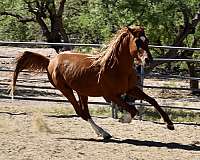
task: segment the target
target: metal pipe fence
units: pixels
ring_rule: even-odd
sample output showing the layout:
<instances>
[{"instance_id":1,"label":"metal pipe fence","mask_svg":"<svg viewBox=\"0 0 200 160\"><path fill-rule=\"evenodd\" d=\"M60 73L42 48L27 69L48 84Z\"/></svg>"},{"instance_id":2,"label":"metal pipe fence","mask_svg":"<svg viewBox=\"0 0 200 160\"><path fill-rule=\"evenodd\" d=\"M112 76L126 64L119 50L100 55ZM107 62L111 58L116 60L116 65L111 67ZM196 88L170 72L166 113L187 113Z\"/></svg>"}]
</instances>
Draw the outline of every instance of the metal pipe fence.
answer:
<instances>
[{"instance_id":1,"label":"metal pipe fence","mask_svg":"<svg viewBox=\"0 0 200 160\"><path fill-rule=\"evenodd\" d=\"M69 43L56 43L40 42L21 42L5 41L0 41L0 45L7 45L5 46L10 45L39 45L56 46L70 46L87 47L102 47L105 45L101 44L83 44L79 43L81 44ZM150 48L158 48L162 49L179 50L187 50L200 51L200 48L193 48L185 47L169 46L161 46L153 45L149 45Z\"/></svg>"}]
</instances>

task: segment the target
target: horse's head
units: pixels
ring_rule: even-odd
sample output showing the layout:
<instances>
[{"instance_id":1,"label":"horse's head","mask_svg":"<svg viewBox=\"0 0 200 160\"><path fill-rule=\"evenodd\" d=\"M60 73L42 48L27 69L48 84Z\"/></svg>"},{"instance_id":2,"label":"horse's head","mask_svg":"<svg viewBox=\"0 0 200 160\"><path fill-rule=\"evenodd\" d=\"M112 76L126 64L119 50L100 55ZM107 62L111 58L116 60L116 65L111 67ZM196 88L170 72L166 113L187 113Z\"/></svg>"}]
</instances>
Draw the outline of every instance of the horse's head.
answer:
<instances>
[{"instance_id":1,"label":"horse's head","mask_svg":"<svg viewBox=\"0 0 200 160\"><path fill-rule=\"evenodd\" d=\"M153 60L153 59L148 47L149 41L147 37L145 35L144 28L139 26L137 26L132 28L128 27L127 26L129 33L130 31L130 40L129 47L131 56L135 58L138 64L147 65L149 65Z\"/></svg>"}]
</instances>

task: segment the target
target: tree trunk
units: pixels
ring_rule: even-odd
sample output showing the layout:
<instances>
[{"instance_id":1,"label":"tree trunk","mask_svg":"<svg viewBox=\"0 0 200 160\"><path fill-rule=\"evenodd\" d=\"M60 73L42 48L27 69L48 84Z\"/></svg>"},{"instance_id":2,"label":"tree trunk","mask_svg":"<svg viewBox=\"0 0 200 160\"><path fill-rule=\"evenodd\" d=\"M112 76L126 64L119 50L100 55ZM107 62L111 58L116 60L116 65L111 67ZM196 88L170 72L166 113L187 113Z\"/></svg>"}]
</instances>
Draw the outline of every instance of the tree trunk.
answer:
<instances>
[{"instance_id":1,"label":"tree trunk","mask_svg":"<svg viewBox=\"0 0 200 160\"><path fill-rule=\"evenodd\" d=\"M62 17L64 9L64 5L66 1L67 0L61 0L60 3L58 10L56 10L55 3L53 0L51 3L50 2L47 8L50 16L49 16L51 23L51 32L50 36L47 40L48 42L57 43L66 42L64 43L69 43L69 39L65 31L64 26L62 21ZM58 53L62 50L69 50L72 48L69 46L52 46L56 51Z\"/></svg>"},{"instance_id":2,"label":"tree trunk","mask_svg":"<svg viewBox=\"0 0 200 160\"><path fill-rule=\"evenodd\" d=\"M54 43L59 43L63 42L65 43L69 43L69 41L68 37L65 33L65 30L63 30L62 17L60 17L56 15L52 16L54 17L50 17L51 21L51 29L48 39L47 37L47 42ZM51 47L55 49L58 54L60 52L58 51L65 50L69 50L72 48L69 46L54 46L54 45Z\"/></svg>"},{"instance_id":3,"label":"tree trunk","mask_svg":"<svg viewBox=\"0 0 200 160\"><path fill-rule=\"evenodd\" d=\"M39 0L37 0L33 2L29 1L25 1L25 2L28 6L29 12L33 13L36 17L36 21L40 26L42 30L43 34L46 38L47 42L52 43L60 43L62 42L69 43L69 39L67 34L66 34L62 20L63 13L64 9L64 5L66 1L67 0L60 0L60 4L58 8L59 9L56 9L55 2L54 0L48 1L42 3L41 4ZM72 48L69 46L64 46L66 47L60 46L51 45L49 46L55 49L57 53L64 48L64 50L69 50ZM47 23L45 21L46 18L49 18L50 20L51 25L48 27ZM47 12L46 10L47 8ZM47 13L48 11L48 15Z\"/></svg>"}]
</instances>

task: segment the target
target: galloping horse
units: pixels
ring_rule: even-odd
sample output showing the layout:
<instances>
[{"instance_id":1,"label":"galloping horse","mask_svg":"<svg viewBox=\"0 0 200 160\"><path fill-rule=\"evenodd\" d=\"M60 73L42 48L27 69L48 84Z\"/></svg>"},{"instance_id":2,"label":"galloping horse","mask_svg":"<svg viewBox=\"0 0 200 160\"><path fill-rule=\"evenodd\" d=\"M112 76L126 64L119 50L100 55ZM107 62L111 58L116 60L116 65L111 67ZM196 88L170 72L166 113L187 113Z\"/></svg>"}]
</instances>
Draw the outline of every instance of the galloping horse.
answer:
<instances>
[{"instance_id":1,"label":"galloping horse","mask_svg":"<svg viewBox=\"0 0 200 160\"><path fill-rule=\"evenodd\" d=\"M155 107L167 124L167 129L174 130L173 124L166 113L162 109L155 100L147 95L137 87L138 78L136 72L132 67L135 58L140 63L148 63L153 60L148 48L148 41L143 28L139 26L133 27L125 27L118 31L118 32L105 50L97 56L69 52L63 52L57 55L51 60L39 54L27 51L23 52L24 53L17 58L16 66L13 77L12 92L13 93L16 82L19 72L24 69L37 70L46 70L48 75L49 80L54 87L62 92L62 93L69 101L73 106L77 114L85 120L89 122L96 133L106 139L111 138L111 135L105 131L92 120L88 108L88 96L102 96L107 100L112 101L130 113L132 119L138 112L135 107L128 104L121 99L121 95L125 93L128 95L148 102ZM79 99L78 102L73 92L76 91Z\"/></svg>"}]
</instances>

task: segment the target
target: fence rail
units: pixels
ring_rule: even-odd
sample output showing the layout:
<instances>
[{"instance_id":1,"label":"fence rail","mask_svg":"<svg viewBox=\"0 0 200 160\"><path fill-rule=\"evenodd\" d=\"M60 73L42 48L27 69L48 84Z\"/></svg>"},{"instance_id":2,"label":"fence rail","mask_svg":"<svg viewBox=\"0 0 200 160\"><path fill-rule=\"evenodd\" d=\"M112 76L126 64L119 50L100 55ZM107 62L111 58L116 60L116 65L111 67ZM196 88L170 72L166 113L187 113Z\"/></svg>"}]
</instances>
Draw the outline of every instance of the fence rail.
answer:
<instances>
[{"instance_id":1,"label":"fence rail","mask_svg":"<svg viewBox=\"0 0 200 160\"><path fill-rule=\"evenodd\" d=\"M145 77L152 78L152 77L163 78L170 79L171 78L185 80L200 80L200 78L196 77L187 77L176 75L169 75L155 74L151 73L151 74L144 75ZM12 69L0 69L1 72L14 72L14 70ZM28 73L31 71L23 70L25 71L21 71L21 72ZM47 72L42 72L45 73Z\"/></svg>"},{"instance_id":2,"label":"fence rail","mask_svg":"<svg viewBox=\"0 0 200 160\"><path fill-rule=\"evenodd\" d=\"M141 87L145 88L154 89L160 89L171 90L175 90L190 91L200 91L200 89L185 88L177 87L163 87L165 86L161 87L155 86L144 85ZM30 88L37 89L55 89L54 87L48 86L41 86L31 85L27 85L17 84L16 87ZM0 85L3 86L9 86L10 84L11 83L2 82L4 83L0 82ZM47 80L46 82L48 82Z\"/></svg>"},{"instance_id":3,"label":"fence rail","mask_svg":"<svg viewBox=\"0 0 200 160\"><path fill-rule=\"evenodd\" d=\"M16 42L4 41L0 41L0 45L7 45L5 46L10 45L37 45L35 46L40 45L42 45L47 46L45 45L50 46L70 46L85 47L93 47L97 48L96 47L98 48L104 46L101 44L82 44L66 43L56 43L40 42Z\"/></svg>"},{"instance_id":4,"label":"fence rail","mask_svg":"<svg viewBox=\"0 0 200 160\"><path fill-rule=\"evenodd\" d=\"M183 62L183 61L186 62L198 62L199 64L200 60L198 59L175 59L161 58L154 58L154 61L160 61L173 62L178 62L176 61Z\"/></svg>"},{"instance_id":5,"label":"fence rail","mask_svg":"<svg viewBox=\"0 0 200 160\"><path fill-rule=\"evenodd\" d=\"M20 100L27 100L42 101L54 102L58 102L71 103L66 99L59 99L47 98L43 98L29 97L25 97L15 96L15 99ZM161 107L168 109L174 109L181 110L179 109L185 110L200 111L200 108L188 107L183 106L175 107L177 106L172 106L162 105ZM109 105L110 107L111 103L105 102L88 102L88 104L101 105ZM143 106L154 107L150 105L151 104L143 103L132 103L132 105L134 104L136 105ZM11 97L9 96L0 95L0 98L5 99L11 99Z\"/></svg>"},{"instance_id":6,"label":"fence rail","mask_svg":"<svg viewBox=\"0 0 200 160\"><path fill-rule=\"evenodd\" d=\"M102 47L105 45L101 44L83 44L79 43L81 44L69 43L56 43L40 42L18 42L4 41L0 41L0 45L44 45L59 46L71 46L86 47ZM193 48L185 47L169 46L163 46L153 45L149 45L150 48L158 48L163 49L178 50L187 50L200 51L200 48Z\"/></svg>"}]
</instances>

